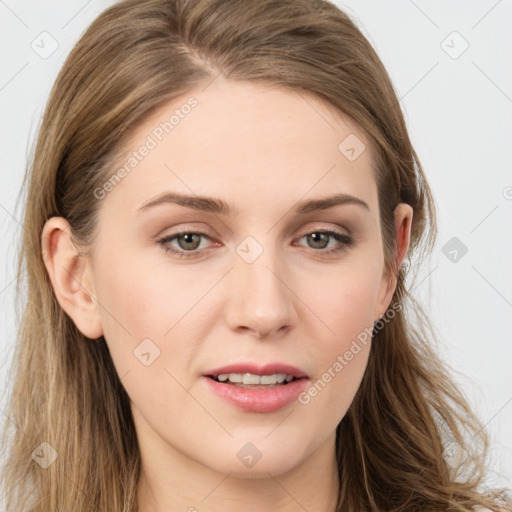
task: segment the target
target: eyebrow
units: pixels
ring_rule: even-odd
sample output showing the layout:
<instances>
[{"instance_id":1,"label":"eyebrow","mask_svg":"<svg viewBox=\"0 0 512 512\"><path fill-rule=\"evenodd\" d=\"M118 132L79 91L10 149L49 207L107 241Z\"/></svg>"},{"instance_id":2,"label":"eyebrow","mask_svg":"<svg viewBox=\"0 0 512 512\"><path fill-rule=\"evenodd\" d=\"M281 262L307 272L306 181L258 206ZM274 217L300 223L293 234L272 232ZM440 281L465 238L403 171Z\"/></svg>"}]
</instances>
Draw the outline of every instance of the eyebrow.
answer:
<instances>
[{"instance_id":1,"label":"eyebrow","mask_svg":"<svg viewBox=\"0 0 512 512\"><path fill-rule=\"evenodd\" d=\"M174 204L201 211L224 215L237 215L240 213L239 209L220 199L209 197L192 195L185 195L173 192L166 192L150 200L139 208L139 213L155 206L165 204ZM348 204L360 206L370 212L368 204L361 199L348 194L337 194L328 197L310 200L301 201L296 204L293 210L298 214L306 214L331 208L335 206Z\"/></svg>"}]
</instances>

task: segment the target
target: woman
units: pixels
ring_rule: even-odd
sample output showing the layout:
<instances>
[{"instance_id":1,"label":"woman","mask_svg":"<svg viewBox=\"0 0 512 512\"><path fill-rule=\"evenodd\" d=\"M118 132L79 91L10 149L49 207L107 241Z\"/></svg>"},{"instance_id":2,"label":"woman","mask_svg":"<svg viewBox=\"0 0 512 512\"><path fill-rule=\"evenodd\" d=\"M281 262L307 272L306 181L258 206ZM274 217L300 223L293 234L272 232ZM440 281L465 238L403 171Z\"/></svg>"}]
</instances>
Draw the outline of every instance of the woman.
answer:
<instances>
[{"instance_id":1,"label":"woman","mask_svg":"<svg viewBox=\"0 0 512 512\"><path fill-rule=\"evenodd\" d=\"M367 40L344 13L325 1L128 0L109 8L91 25L70 54L54 86L41 127L29 181L19 279L27 272L28 299L19 335L11 411L14 425L4 477L8 510L39 511L317 510L321 511L506 510L498 492L482 492L486 435L434 353L428 321L405 288L406 262L417 264L434 243L436 231L434 200L408 136L400 107L385 69Z\"/></svg>"}]
</instances>

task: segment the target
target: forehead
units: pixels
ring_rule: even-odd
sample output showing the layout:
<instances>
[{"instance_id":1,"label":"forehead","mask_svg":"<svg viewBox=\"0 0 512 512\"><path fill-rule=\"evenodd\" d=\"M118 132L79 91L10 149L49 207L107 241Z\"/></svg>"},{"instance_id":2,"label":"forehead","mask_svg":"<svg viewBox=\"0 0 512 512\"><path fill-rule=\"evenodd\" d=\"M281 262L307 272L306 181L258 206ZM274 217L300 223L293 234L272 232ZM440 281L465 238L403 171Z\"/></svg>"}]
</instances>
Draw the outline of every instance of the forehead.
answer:
<instances>
[{"instance_id":1,"label":"forehead","mask_svg":"<svg viewBox=\"0 0 512 512\"><path fill-rule=\"evenodd\" d=\"M168 189L184 193L222 197L232 202L255 206L265 196L266 202L299 199L311 193L316 196L337 191L361 196L369 204L375 200L376 194L370 147L364 134L347 118L313 95L259 82L232 81L218 76L212 83L192 90L160 107L139 124L123 145L124 153L110 172L115 173L124 167L123 178L109 195L109 201L123 198L123 203L135 209L150 197Z\"/></svg>"}]
</instances>

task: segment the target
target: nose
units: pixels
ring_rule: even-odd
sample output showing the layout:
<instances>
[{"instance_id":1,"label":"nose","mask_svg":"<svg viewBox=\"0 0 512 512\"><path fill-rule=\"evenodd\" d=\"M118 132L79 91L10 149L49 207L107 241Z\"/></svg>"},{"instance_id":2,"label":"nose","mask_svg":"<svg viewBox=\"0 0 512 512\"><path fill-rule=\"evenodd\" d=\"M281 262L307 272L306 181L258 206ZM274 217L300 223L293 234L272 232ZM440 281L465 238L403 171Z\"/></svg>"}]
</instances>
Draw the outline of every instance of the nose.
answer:
<instances>
[{"instance_id":1,"label":"nose","mask_svg":"<svg viewBox=\"0 0 512 512\"><path fill-rule=\"evenodd\" d=\"M236 261L230 276L229 293L229 298L226 316L227 325L234 331L245 332L260 338L268 338L280 336L289 331L296 324L297 316L293 301L294 296L287 281L282 262L278 262L276 257L270 257L267 250L254 262L248 263L235 254Z\"/></svg>"}]
</instances>

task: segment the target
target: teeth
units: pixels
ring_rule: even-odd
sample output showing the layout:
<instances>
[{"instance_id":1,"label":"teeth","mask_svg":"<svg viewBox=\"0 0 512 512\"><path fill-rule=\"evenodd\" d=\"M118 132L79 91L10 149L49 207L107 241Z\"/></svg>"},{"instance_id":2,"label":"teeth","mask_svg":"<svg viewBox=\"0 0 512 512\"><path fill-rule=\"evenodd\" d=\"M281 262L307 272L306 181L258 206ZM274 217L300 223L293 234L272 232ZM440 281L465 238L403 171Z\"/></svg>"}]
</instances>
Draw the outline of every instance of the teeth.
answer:
<instances>
[{"instance_id":1,"label":"teeth","mask_svg":"<svg viewBox=\"0 0 512 512\"><path fill-rule=\"evenodd\" d=\"M264 375L261 376L253 374L247 373L242 374L238 373L232 373L228 374L221 374L217 376L217 380L221 382L242 383L246 385L270 385L281 384L284 382L290 382L294 379L293 375L280 374Z\"/></svg>"},{"instance_id":2,"label":"teeth","mask_svg":"<svg viewBox=\"0 0 512 512\"><path fill-rule=\"evenodd\" d=\"M275 384L278 382L278 378L277 375L273 374L275 375L268 375L260 376L258 384Z\"/></svg>"},{"instance_id":3,"label":"teeth","mask_svg":"<svg viewBox=\"0 0 512 512\"><path fill-rule=\"evenodd\" d=\"M257 385L260 384L260 376L255 375L247 373L243 374L242 380L244 384L253 384Z\"/></svg>"}]
</instances>

